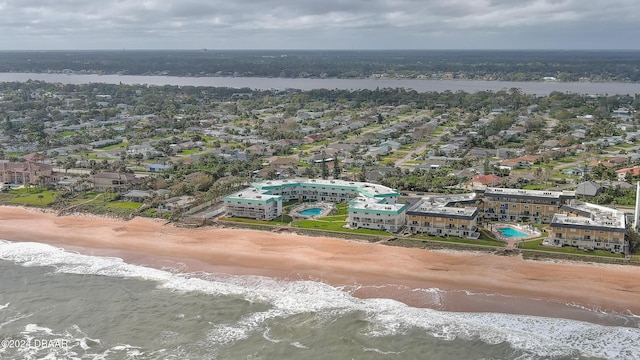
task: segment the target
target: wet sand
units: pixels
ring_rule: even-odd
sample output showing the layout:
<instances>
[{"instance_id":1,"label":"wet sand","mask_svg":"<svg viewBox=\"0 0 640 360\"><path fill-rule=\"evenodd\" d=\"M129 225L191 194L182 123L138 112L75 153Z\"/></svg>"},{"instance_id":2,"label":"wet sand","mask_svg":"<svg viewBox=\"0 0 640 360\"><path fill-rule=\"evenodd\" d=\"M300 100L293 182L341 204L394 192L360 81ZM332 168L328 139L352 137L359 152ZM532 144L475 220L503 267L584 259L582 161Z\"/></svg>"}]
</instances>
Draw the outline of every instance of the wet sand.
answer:
<instances>
[{"instance_id":1,"label":"wet sand","mask_svg":"<svg viewBox=\"0 0 640 360\"><path fill-rule=\"evenodd\" d=\"M524 260L519 257L508 257L465 251L434 251L396 247L332 238L303 236L294 234L208 227L193 229L180 228L155 220L141 218L125 221L88 215L59 216L38 210L0 206L0 240L46 243L88 255L120 257L129 263L161 268L171 268L186 272L206 272L241 275L261 275L287 280L315 280L343 287L358 297L388 297L411 305L451 311L485 311L568 318L607 323L594 312L586 309L625 314L640 314L640 268L631 266ZM436 294L427 290L434 288L442 290Z\"/></svg>"}]
</instances>

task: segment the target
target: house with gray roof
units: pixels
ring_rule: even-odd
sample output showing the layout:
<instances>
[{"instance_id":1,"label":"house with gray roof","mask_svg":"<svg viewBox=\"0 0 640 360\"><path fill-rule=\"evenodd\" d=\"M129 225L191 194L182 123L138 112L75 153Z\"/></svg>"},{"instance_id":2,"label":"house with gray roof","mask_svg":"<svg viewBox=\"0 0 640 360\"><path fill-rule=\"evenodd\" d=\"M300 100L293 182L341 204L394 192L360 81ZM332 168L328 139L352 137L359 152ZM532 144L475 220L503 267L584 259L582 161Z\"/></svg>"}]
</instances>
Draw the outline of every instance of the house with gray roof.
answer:
<instances>
[{"instance_id":1,"label":"house with gray roof","mask_svg":"<svg viewBox=\"0 0 640 360\"><path fill-rule=\"evenodd\" d=\"M593 197L600 195L602 192L602 186L592 181L587 181L579 184L578 185L575 192L576 196Z\"/></svg>"}]
</instances>

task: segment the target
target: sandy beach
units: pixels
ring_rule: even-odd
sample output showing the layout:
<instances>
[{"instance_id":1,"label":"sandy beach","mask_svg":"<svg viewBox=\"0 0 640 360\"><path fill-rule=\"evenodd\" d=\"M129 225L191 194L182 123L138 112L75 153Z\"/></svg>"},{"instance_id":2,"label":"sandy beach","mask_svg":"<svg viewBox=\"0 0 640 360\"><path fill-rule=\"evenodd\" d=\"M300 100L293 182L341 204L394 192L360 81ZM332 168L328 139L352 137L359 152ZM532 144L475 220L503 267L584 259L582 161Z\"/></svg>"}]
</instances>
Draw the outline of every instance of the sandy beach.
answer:
<instances>
[{"instance_id":1,"label":"sandy beach","mask_svg":"<svg viewBox=\"0 0 640 360\"><path fill-rule=\"evenodd\" d=\"M290 280L316 280L339 286L357 286L356 296L393 298L414 306L432 307L454 311L496 311L551 316L560 315L568 309L566 304L605 311L640 314L640 268L629 266L523 260L519 257L507 257L475 252L437 251L404 248L339 239L302 236L289 233L276 233L237 229L209 228L185 229L154 220L139 218L127 221L85 215L63 216L32 209L0 206L0 240L47 243L84 254L120 257L130 263L156 267L182 265L181 271L202 271L244 275L261 275ZM412 289L437 288L453 292L482 294L474 302L451 298L444 307L424 300ZM505 297L519 299L514 305L504 301ZM490 300L487 294L506 296Z\"/></svg>"}]
</instances>

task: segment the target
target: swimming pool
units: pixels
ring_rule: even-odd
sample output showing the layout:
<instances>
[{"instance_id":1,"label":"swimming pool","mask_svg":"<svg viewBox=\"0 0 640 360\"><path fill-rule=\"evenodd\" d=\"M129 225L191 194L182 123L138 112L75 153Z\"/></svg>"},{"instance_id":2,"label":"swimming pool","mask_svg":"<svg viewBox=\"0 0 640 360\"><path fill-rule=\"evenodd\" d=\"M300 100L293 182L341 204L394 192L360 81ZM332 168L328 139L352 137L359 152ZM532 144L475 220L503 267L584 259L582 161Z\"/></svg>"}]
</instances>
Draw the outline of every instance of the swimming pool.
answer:
<instances>
[{"instance_id":1,"label":"swimming pool","mask_svg":"<svg viewBox=\"0 0 640 360\"><path fill-rule=\"evenodd\" d=\"M323 210L324 209L317 207L313 207L315 208L308 208L304 210L300 211L300 215L307 216L315 216L320 215Z\"/></svg>"},{"instance_id":2,"label":"swimming pool","mask_svg":"<svg viewBox=\"0 0 640 360\"><path fill-rule=\"evenodd\" d=\"M530 235L509 227L502 227L497 229L505 238L519 237L527 237Z\"/></svg>"}]
</instances>

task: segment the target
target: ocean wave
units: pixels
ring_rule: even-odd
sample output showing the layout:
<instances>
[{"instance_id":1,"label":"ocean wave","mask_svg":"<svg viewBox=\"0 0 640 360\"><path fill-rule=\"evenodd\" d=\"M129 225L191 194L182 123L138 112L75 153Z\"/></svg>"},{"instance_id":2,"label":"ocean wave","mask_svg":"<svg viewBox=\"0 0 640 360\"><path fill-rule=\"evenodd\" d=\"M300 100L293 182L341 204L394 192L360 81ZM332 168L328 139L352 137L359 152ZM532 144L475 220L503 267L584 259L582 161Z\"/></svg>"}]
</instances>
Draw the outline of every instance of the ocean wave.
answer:
<instances>
[{"instance_id":1,"label":"ocean wave","mask_svg":"<svg viewBox=\"0 0 640 360\"><path fill-rule=\"evenodd\" d=\"M411 307L392 299L360 299L341 289L323 283L311 281L284 281L258 276L238 276L202 273L178 273L129 264L118 258L97 257L68 252L52 246L36 243L16 243L0 240L0 259L8 260L23 266L51 266L61 273L86 274L144 279L156 282L160 288L183 292L200 292L213 295L229 295L241 297L249 301L269 304L271 309L246 315L233 324L220 324L213 326L208 335L210 343L223 345L245 339L256 331L266 331L266 322L272 319L307 313L334 318L346 313L363 312L371 325L367 335L373 337L399 335L411 330L420 329L433 336L446 340L463 339L472 340L479 339L488 344L508 343L514 348L533 357L565 357L587 356L611 359L640 359L640 351L636 348L640 340L640 328L607 326L573 320L497 313L457 313ZM111 349L117 351L136 352L140 349ZM425 289L425 293L438 294L438 289ZM32 327L33 331L46 331Z\"/></svg>"}]
</instances>

